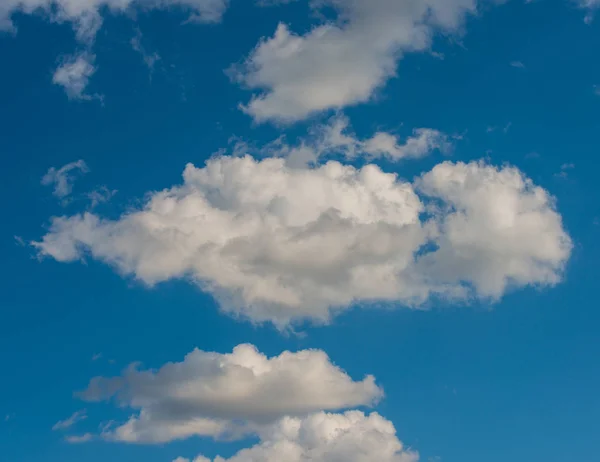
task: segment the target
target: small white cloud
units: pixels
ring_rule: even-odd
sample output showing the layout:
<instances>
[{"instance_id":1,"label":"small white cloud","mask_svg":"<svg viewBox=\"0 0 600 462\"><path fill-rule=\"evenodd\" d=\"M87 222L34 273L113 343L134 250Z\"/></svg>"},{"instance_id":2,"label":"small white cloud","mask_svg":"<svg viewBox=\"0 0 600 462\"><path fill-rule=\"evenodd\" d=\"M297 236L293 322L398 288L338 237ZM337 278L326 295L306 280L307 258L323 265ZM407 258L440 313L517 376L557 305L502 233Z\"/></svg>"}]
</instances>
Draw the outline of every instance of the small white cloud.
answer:
<instances>
[{"instance_id":1,"label":"small white cloud","mask_svg":"<svg viewBox=\"0 0 600 462\"><path fill-rule=\"evenodd\" d=\"M554 176L558 178L565 179L569 177L569 170L575 169L575 165L572 163L565 163L561 165L560 170L559 172L554 175Z\"/></svg>"},{"instance_id":2,"label":"small white cloud","mask_svg":"<svg viewBox=\"0 0 600 462\"><path fill-rule=\"evenodd\" d=\"M94 190L86 194L90 202L90 208L94 208L98 205L107 202L119 191L115 190L111 190L105 186L101 186L101 187Z\"/></svg>"},{"instance_id":3,"label":"small white cloud","mask_svg":"<svg viewBox=\"0 0 600 462\"><path fill-rule=\"evenodd\" d=\"M64 440L71 444L81 444L89 442L93 440L95 436L90 433L86 433L82 435L76 435L66 436Z\"/></svg>"},{"instance_id":4,"label":"small white cloud","mask_svg":"<svg viewBox=\"0 0 600 462\"><path fill-rule=\"evenodd\" d=\"M57 422L52 428L52 430L57 431L61 431L66 430L70 428L79 422L87 419L87 414L85 409L76 412L66 419L62 421Z\"/></svg>"},{"instance_id":5,"label":"small white cloud","mask_svg":"<svg viewBox=\"0 0 600 462\"><path fill-rule=\"evenodd\" d=\"M338 14L337 20L325 22L302 35L296 34L285 24L280 24L272 37L262 39L242 64L231 68L232 78L245 87L259 91L241 108L258 122L273 121L284 123L292 123L316 113L366 102L390 79L396 76L397 62L407 52L429 51L433 35L439 31L449 34L460 33L466 16L477 12L477 2L473 0L453 0L435 1L409 0L404 1L390 0L325 0L312 3L315 8L332 7Z\"/></svg>"},{"instance_id":6,"label":"small white cloud","mask_svg":"<svg viewBox=\"0 0 600 462\"><path fill-rule=\"evenodd\" d=\"M53 196L63 199L71 194L74 182L77 174L84 174L90 171L84 160L79 160L65 165L58 169L51 167L41 180L42 185L49 186L54 186Z\"/></svg>"},{"instance_id":7,"label":"small white cloud","mask_svg":"<svg viewBox=\"0 0 600 462\"><path fill-rule=\"evenodd\" d=\"M258 152L262 155L284 156L289 166L300 167L316 163L331 155L342 155L349 159L353 159L358 156L362 156L369 160L384 157L393 161L399 161L404 159L425 157L435 151L439 151L445 153L450 151L452 147L449 137L445 134L437 130L428 128L420 128L413 130L412 134L404 140L389 132L379 131L369 138L361 141L352 133L348 118L342 115L334 116L325 124L312 127L310 136L303 139L299 145L291 146L286 144L284 138L280 138ZM233 152L248 152L248 145L242 142L237 142ZM456 140L461 137L455 135Z\"/></svg>"},{"instance_id":8,"label":"small white cloud","mask_svg":"<svg viewBox=\"0 0 600 462\"><path fill-rule=\"evenodd\" d=\"M81 52L81 53L64 57L62 62L56 70L53 76L53 83L62 86L67 94L68 98L72 100L84 100L101 99L100 95L90 95L86 93L86 89L89 83L91 76L96 72L95 61L95 55L88 52Z\"/></svg>"},{"instance_id":9,"label":"small white cloud","mask_svg":"<svg viewBox=\"0 0 600 462\"><path fill-rule=\"evenodd\" d=\"M517 68L524 69L525 67L524 63L520 61L512 61L509 65L515 68Z\"/></svg>"},{"instance_id":10,"label":"small white cloud","mask_svg":"<svg viewBox=\"0 0 600 462\"><path fill-rule=\"evenodd\" d=\"M450 149L451 145L446 135L434 129L421 128L413 131L413 135L407 138L405 142L401 143L397 137L385 132L378 132L370 139L365 142L363 146L364 151L374 157L388 157L394 160L405 158L418 158L426 156L436 149L442 152L446 152Z\"/></svg>"}]
</instances>

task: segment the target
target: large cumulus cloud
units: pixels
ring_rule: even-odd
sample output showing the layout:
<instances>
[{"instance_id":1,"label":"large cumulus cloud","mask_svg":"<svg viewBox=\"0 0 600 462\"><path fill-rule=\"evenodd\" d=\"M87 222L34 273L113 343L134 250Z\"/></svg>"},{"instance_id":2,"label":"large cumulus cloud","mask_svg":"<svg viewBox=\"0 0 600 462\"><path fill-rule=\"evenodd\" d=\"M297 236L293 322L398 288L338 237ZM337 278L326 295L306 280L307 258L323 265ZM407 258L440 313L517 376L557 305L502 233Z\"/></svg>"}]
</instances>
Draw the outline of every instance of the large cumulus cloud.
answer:
<instances>
[{"instance_id":1,"label":"large cumulus cloud","mask_svg":"<svg viewBox=\"0 0 600 462\"><path fill-rule=\"evenodd\" d=\"M559 282L572 245L549 193L531 182L515 167L494 167L481 162L463 163L443 162L411 183L370 164L357 168L331 161L313 168L291 168L284 158L218 157L209 160L204 167L186 166L182 184L151 194L143 207L111 220L89 213L54 218L46 235L35 244L40 254L66 263L88 257L111 264L117 271L151 285L174 278L189 278L220 300L223 310L258 322L271 321L281 327L303 318L326 323L334 313L356 302L385 301L416 307L437 296L460 301L475 297L498 299L509 289L532 285L552 285Z\"/></svg>"}]
</instances>

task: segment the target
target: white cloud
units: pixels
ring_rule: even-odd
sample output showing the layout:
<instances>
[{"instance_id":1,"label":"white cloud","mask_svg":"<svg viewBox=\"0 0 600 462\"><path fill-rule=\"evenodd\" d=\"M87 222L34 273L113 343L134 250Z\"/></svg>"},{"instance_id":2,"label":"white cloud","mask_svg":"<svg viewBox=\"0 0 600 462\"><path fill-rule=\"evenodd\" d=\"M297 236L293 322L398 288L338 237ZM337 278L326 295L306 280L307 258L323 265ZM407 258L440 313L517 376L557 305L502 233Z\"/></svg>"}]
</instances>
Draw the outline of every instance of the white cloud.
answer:
<instances>
[{"instance_id":1,"label":"white cloud","mask_svg":"<svg viewBox=\"0 0 600 462\"><path fill-rule=\"evenodd\" d=\"M443 152L450 148L450 144L446 136L442 133L433 129L422 128L414 130L413 135L407 139L405 143L401 144L397 137L386 132L378 132L370 139L365 142L363 147L364 151L374 157L388 157L394 160L405 158L418 158L426 156L434 150L439 150Z\"/></svg>"},{"instance_id":2,"label":"white cloud","mask_svg":"<svg viewBox=\"0 0 600 462\"><path fill-rule=\"evenodd\" d=\"M398 438L393 424L376 413L366 415L358 411L349 411L343 414L318 413L304 418L285 418L260 434L260 441L254 446L240 451L230 458L216 457L213 462L273 462L277 461L294 462L417 462L419 458L418 453L406 450ZM193 462L211 462L206 458L201 456ZM186 459L180 458L173 462L190 462Z\"/></svg>"},{"instance_id":3,"label":"white cloud","mask_svg":"<svg viewBox=\"0 0 600 462\"><path fill-rule=\"evenodd\" d=\"M68 98L72 100L82 100L101 99L100 95L90 95L85 92L90 79L96 73L95 60L95 55L87 52L82 52L77 54L64 57L62 62L55 71L53 77L53 83L62 86L67 94Z\"/></svg>"},{"instance_id":4,"label":"white cloud","mask_svg":"<svg viewBox=\"0 0 600 462\"><path fill-rule=\"evenodd\" d=\"M90 208L94 208L98 205L107 202L119 191L110 189L105 186L102 186L86 194L90 202Z\"/></svg>"},{"instance_id":5,"label":"white cloud","mask_svg":"<svg viewBox=\"0 0 600 462\"><path fill-rule=\"evenodd\" d=\"M83 160L79 160L74 162L69 163L58 169L53 167L49 169L47 173L43 176L41 181L42 185L50 186L54 186L53 195L61 199L70 195L72 191L74 180L75 182L75 173L83 174L89 172L89 169Z\"/></svg>"},{"instance_id":6,"label":"white cloud","mask_svg":"<svg viewBox=\"0 0 600 462\"><path fill-rule=\"evenodd\" d=\"M476 297L499 299L508 288L532 285L552 285L560 281L564 266L570 255L571 243L551 196L512 167L497 168L481 163L443 163L411 184L370 164L359 169L332 161L314 168L291 168L284 158L221 157L210 159L202 169L189 164L184 171L184 184L151 194L144 208L127 213L113 221L88 213L53 219L49 230L40 242L33 243L41 255L65 262L78 260L88 255L150 285L175 278L189 277L219 300L224 311L259 322L270 321L283 328L292 322L304 319L328 323L330 316L356 302L387 301L411 307L421 305L433 296L464 300Z\"/></svg>"},{"instance_id":7,"label":"white cloud","mask_svg":"<svg viewBox=\"0 0 600 462\"><path fill-rule=\"evenodd\" d=\"M137 7L142 8L167 8L173 6L177 6L189 11L194 20L207 23L220 21L228 5L228 0L2 0L0 7L0 29L9 30L16 29L12 21L12 15L17 12L26 14L43 13L55 22L71 22L79 41L89 44L93 41L102 24L101 9L105 7L112 13L123 13L129 8Z\"/></svg>"},{"instance_id":8,"label":"white cloud","mask_svg":"<svg viewBox=\"0 0 600 462\"><path fill-rule=\"evenodd\" d=\"M358 139L351 130L348 118L342 115L336 115L325 124L315 126L310 131L310 136L302 139L299 145L291 146L286 143L284 138L280 138L259 151L261 155L285 157L288 165L295 167L301 167L316 163L329 155L344 155L348 160L361 156L369 160L382 157L395 161L410 158L422 158L437 150L445 153L451 151L452 145L448 136L440 131L428 128L420 128L413 130L412 135L402 142L397 136L388 132L378 131L370 138L363 140ZM242 143L242 149L247 149L246 145Z\"/></svg>"},{"instance_id":9,"label":"white cloud","mask_svg":"<svg viewBox=\"0 0 600 462\"><path fill-rule=\"evenodd\" d=\"M526 67L523 62L519 61L512 61L510 64L511 68L512 67L523 69Z\"/></svg>"},{"instance_id":10,"label":"white cloud","mask_svg":"<svg viewBox=\"0 0 600 462\"><path fill-rule=\"evenodd\" d=\"M247 88L261 91L242 109L259 122L270 120L287 123L299 120L321 111L341 108L370 100L376 91L395 75L398 61L404 53L428 50L435 32L454 33L459 32L466 16L477 11L477 0L316 0L311 3L316 9L327 5L338 11L337 21L330 21L316 27L304 35L297 35L284 24L280 24L272 37L263 39L242 64L232 68L232 77Z\"/></svg>"},{"instance_id":11,"label":"white cloud","mask_svg":"<svg viewBox=\"0 0 600 462\"><path fill-rule=\"evenodd\" d=\"M94 436L90 433L86 433L82 435L78 435L70 436L65 437L65 441L66 441L71 444L79 444L86 443L93 440Z\"/></svg>"},{"instance_id":12,"label":"white cloud","mask_svg":"<svg viewBox=\"0 0 600 462\"><path fill-rule=\"evenodd\" d=\"M80 100L102 99L101 95L88 95L85 91L90 79L96 71L95 55L90 51L103 22L102 12L107 11L116 14L126 12L129 8L163 9L175 6L190 12L191 22L212 23L219 22L228 6L229 0L0 0L0 31L17 31L12 19L14 13L33 14L39 13L46 16L50 21L60 23L66 22L72 24L77 40L85 50L66 57L53 75L53 82L64 87L69 99ZM156 53L146 54L138 41L131 43L143 56L145 62L151 69L160 57Z\"/></svg>"},{"instance_id":13,"label":"white cloud","mask_svg":"<svg viewBox=\"0 0 600 462\"><path fill-rule=\"evenodd\" d=\"M87 415L86 410L80 410L71 415L70 417L62 421L57 422L51 429L55 431L61 430L65 430L70 428L79 422L83 420L87 419Z\"/></svg>"},{"instance_id":14,"label":"white cloud","mask_svg":"<svg viewBox=\"0 0 600 462\"><path fill-rule=\"evenodd\" d=\"M438 249L418 260L419 273L427 275L431 284L458 284L462 281L468 281L479 295L496 299L502 297L510 284L519 287L532 284L541 285L554 285L560 281L563 267L569 256L572 245L570 239L563 229L561 217L554 209L554 199L543 189L536 186L515 168L509 167L499 169L480 163L469 164L444 162L417 180L417 187L427 195L442 200L449 209L436 213L439 235L434 239Z\"/></svg>"},{"instance_id":15,"label":"white cloud","mask_svg":"<svg viewBox=\"0 0 600 462\"><path fill-rule=\"evenodd\" d=\"M271 424L284 416L304 416L320 410L335 410L374 404L384 395L371 376L355 382L343 371L332 363L324 352L317 350L306 350L295 353L285 352L275 357L268 358L251 345L238 345L230 355L194 350L180 363L167 363L157 371L138 369L139 364L133 364L118 378L94 378L85 392L78 394L81 398L90 401L106 400L115 396L120 405L139 410L127 423L103 432L102 437L112 441L147 443L160 443L200 435L217 437L242 435Z\"/></svg>"}]
</instances>

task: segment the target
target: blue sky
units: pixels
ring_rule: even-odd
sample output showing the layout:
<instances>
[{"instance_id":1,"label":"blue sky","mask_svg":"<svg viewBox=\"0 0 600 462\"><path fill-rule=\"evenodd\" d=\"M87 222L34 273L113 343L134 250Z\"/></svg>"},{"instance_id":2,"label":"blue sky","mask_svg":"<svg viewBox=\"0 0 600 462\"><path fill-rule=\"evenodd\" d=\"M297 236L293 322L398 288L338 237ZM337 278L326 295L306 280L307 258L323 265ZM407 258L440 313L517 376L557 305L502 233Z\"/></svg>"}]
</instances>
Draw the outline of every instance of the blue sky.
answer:
<instances>
[{"instance_id":1,"label":"blue sky","mask_svg":"<svg viewBox=\"0 0 600 462\"><path fill-rule=\"evenodd\" d=\"M269 2L205 0L140 1L90 0L10 0L0 5L0 146L4 161L0 190L6 218L0 228L3 259L0 312L0 459L10 462L60 461L241 462L291 461L476 462L597 460L600 329L595 280L600 220L596 174L600 100L599 26L595 1L347 0Z\"/></svg>"}]
</instances>

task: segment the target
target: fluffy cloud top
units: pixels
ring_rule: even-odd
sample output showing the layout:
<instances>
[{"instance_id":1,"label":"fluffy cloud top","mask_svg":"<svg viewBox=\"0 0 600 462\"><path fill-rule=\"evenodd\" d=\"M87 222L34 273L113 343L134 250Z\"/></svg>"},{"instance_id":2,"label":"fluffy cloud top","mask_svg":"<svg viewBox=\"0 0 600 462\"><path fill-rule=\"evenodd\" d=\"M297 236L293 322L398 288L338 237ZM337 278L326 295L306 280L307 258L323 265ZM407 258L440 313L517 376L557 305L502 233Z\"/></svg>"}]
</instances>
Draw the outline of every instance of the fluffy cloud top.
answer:
<instances>
[{"instance_id":1,"label":"fluffy cloud top","mask_svg":"<svg viewBox=\"0 0 600 462\"><path fill-rule=\"evenodd\" d=\"M343 414L318 413L304 418L285 418L260 435L260 442L251 448L241 450L231 458L216 457L213 462L272 462L276 461L295 462L417 462L419 458L417 453L405 449L397 437L393 424L376 413L367 415L357 411L350 411ZM211 462L207 458L200 456L193 462ZM187 459L180 458L173 462L191 462Z\"/></svg>"},{"instance_id":2,"label":"fluffy cloud top","mask_svg":"<svg viewBox=\"0 0 600 462\"><path fill-rule=\"evenodd\" d=\"M189 164L184 171L184 184L152 194L143 209L127 213L114 221L89 213L53 219L48 233L35 245L41 254L65 262L81 259L88 254L150 285L173 278L189 277L216 296L225 311L260 322L271 321L282 328L294 320L307 319L328 322L332 308L338 310L360 301L393 301L410 307L426 302L432 295L464 300L471 297L498 298L511 286L552 285L559 281L572 246L551 196L512 167L498 168L481 163L443 163L411 184L370 164L358 169L332 161L314 168L292 168L282 158L222 157L210 159L202 169Z\"/></svg>"},{"instance_id":3,"label":"fluffy cloud top","mask_svg":"<svg viewBox=\"0 0 600 462\"><path fill-rule=\"evenodd\" d=\"M104 439L128 442L157 443L187 438L194 435L218 436L232 436L268 426L285 416L303 416L322 410L334 410L373 404L384 395L371 375L360 381L353 381L344 371L333 365L325 353L317 350L306 350L295 353L285 352L278 356L269 358L259 352L251 345L239 345L229 355L195 350L179 363L168 363L157 371L139 370L136 364L129 367L119 378L95 378L80 396L87 401L105 400L115 396L121 405L139 410L127 423L103 433Z\"/></svg>"},{"instance_id":4,"label":"fluffy cloud top","mask_svg":"<svg viewBox=\"0 0 600 462\"><path fill-rule=\"evenodd\" d=\"M469 281L480 295L496 299L502 296L510 283L518 287L530 284L553 285L560 281L562 266L569 256L571 248L571 241L562 228L562 220L554 209L554 201L544 189L535 186L515 168L507 167L500 170L480 163L456 164L444 162L417 180L417 188L428 196L443 200L446 210L438 215L435 242L438 248L435 252L424 256L417 263L421 274L425 274L437 284L457 284L461 281Z\"/></svg>"},{"instance_id":5,"label":"fluffy cloud top","mask_svg":"<svg viewBox=\"0 0 600 462\"><path fill-rule=\"evenodd\" d=\"M241 66L234 67L233 77L247 88L262 90L243 109L259 122L269 120L292 122L302 119L316 112L365 102L389 79L395 76L397 64L403 53L429 49L434 32L454 33L460 30L466 16L477 11L477 0L313 0L314 8L333 7L338 13L337 21L329 21L302 35L295 34L284 24L279 25L274 35L260 42Z\"/></svg>"}]
</instances>

